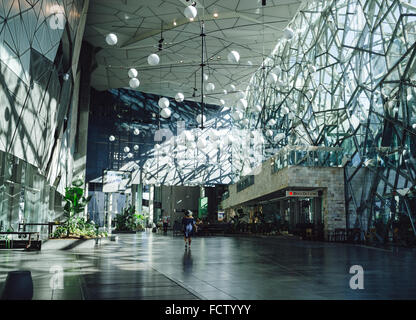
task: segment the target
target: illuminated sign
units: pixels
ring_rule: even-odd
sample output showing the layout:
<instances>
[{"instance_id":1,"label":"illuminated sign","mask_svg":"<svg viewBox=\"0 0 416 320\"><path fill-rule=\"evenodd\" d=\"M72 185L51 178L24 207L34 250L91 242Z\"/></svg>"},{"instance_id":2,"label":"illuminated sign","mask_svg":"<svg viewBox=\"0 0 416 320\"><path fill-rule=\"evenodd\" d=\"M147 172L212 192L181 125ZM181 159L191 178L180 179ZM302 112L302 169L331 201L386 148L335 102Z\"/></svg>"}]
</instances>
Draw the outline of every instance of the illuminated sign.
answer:
<instances>
[{"instance_id":1,"label":"illuminated sign","mask_svg":"<svg viewBox=\"0 0 416 320\"><path fill-rule=\"evenodd\" d=\"M288 190L290 191L286 191L286 197L318 197L318 191L300 191Z\"/></svg>"}]
</instances>

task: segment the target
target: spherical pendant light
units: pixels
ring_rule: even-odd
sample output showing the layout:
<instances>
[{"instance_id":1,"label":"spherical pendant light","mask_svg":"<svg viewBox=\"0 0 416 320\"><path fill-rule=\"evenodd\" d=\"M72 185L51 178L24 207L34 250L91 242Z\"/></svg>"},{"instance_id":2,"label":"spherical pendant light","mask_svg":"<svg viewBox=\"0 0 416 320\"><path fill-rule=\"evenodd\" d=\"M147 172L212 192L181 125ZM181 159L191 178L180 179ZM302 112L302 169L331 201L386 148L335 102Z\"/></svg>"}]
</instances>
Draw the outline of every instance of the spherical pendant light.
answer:
<instances>
[{"instance_id":1,"label":"spherical pendant light","mask_svg":"<svg viewBox=\"0 0 416 320\"><path fill-rule=\"evenodd\" d=\"M242 124L246 126L250 123L249 119L245 118L242 120Z\"/></svg>"},{"instance_id":2,"label":"spherical pendant light","mask_svg":"<svg viewBox=\"0 0 416 320\"><path fill-rule=\"evenodd\" d=\"M130 78L129 85L130 87L134 89L138 88L140 84L140 81L136 78L132 78L131 80Z\"/></svg>"},{"instance_id":3,"label":"spherical pendant light","mask_svg":"<svg viewBox=\"0 0 416 320\"><path fill-rule=\"evenodd\" d=\"M220 102L220 106L224 106L225 104L225 100L221 99L220 98L219 104Z\"/></svg>"},{"instance_id":4,"label":"spherical pendant light","mask_svg":"<svg viewBox=\"0 0 416 320\"><path fill-rule=\"evenodd\" d=\"M133 156L133 154L132 153L128 153L127 156L128 158L132 158Z\"/></svg>"},{"instance_id":5,"label":"spherical pendant light","mask_svg":"<svg viewBox=\"0 0 416 320\"><path fill-rule=\"evenodd\" d=\"M194 19L197 15L197 9L193 6L192 5L187 7L186 7L184 11L184 16L185 14L186 18L190 19Z\"/></svg>"},{"instance_id":6,"label":"spherical pendant light","mask_svg":"<svg viewBox=\"0 0 416 320\"><path fill-rule=\"evenodd\" d=\"M261 106L257 104L258 105L254 105L252 108L252 112L257 113L261 112L262 108L262 106Z\"/></svg>"},{"instance_id":7,"label":"spherical pendant light","mask_svg":"<svg viewBox=\"0 0 416 320\"><path fill-rule=\"evenodd\" d=\"M118 40L117 35L113 33L109 33L106 37L105 39L107 44L111 46L113 46L117 44Z\"/></svg>"},{"instance_id":8,"label":"spherical pendant light","mask_svg":"<svg viewBox=\"0 0 416 320\"><path fill-rule=\"evenodd\" d=\"M138 72L135 68L131 68L130 70L129 68L128 75L131 78L137 78L138 74Z\"/></svg>"},{"instance_id":9,"label":"spherical pendant light","mask_svg":"<svg viewBox=\"0 0 416 320\"><path fill-rule=\"evenodd\" d=\"M159 99L158 104L161 109L168 108L170 103L169 104L169 100L167 98L163 97Z\"/></svg>"},{"instance_id":10,"label":"spherical pendant light","mask_svg":"<svg viewBox=\"0 0 416 320\"><path fill-rule=\"evenodd\" d=\"M266 134L267 137L272 137L273 135L273 131L269 129L270 130L267 130L265 134Z\"/></svg>"},{"instance_id":11,"label":"spherical pendant light","mask_svg":"<svg viewBox=\"0 0 416 320\"><path fill-rule=\"evenodd\" d=\"M115 142L115 137L112 135L109 136L109 141L113 142L114 140Z\"/></svg>"},{"instance_id":12,"label":"spherical pendant light","mask_svg":"<svg viewBox=\"0 0 416 320\"><path fill-rule=\"evenodd\" d=\"M218 131L214 129L212 131L211 129L210 135L210 139L214 140L212 141L217 141L220 137L220 135Z\"/></svg>"},{"instance_id":13,"label":"spherical pendant light","mask_svg":"<svg viewBox=\"0 0 416 320\"><path fill-rule=\"evenodd\" d=\"M183 102L184 100L184 95L181 93L177 93L175 96L175 101L178 102Z\"/></svg>"},{"instance_id":14,"label":"spherical pendant light","mask_svg":"<svg viewBox=\"0 0 416 320\"><path fill-rule=\"evenodd\" d=\"M236 89L235 85L231 84L227 86L227 88L228 92L232 92L236 90Z\"/></svg>"},{"instance_id":15,"label":"spherical pendant light","mask_svg":"<svg viewBox=\"0 0 416 320\"><path fill-rule=\"evenodd\" d=\"M290 28L288 27L284 29L284 37L288 40L292 39L294 35L294 31Z\"/></svg>"},{"instance_id":16,"label":"spherical pendant light","mask_svg":"<svg viewBox=\"0 0 416 320\"><path fill-rule=\"evenodd\" d=\"M199 138L197 144L198 149L205 149L207 146L207 141L205 139L201 138Z\"/></svg>"},{"instance_id":17,"label":"spherical pendant light","mask_svg":"<svg viewBox=\"0 0 416 320\"><path fill-rule=\"evenodd\" d=\"M274 138L274 140L276 143L281 141L281 140L285 138L285 134L283 133L278 133Z\"/></svg>"},{"instance_id":18,"label":"spherical pendant light","mask_svg":"<svg viewBox=\"0 0 416 320\"><path fill-rule=\"evenodd\" d=\"M248 104L247 101L248 100L243 99L239 99L237 103L237 108L244 110L246 109Z\"/></svg>"},{"instance_id":19,"label":"spherical pendant light","mask_svg":"<svg viewBox=\"0 0 416 320\"><path fill-rule=\"evenodd\" d=\"M139 149L139 145L134 145L133 149L136 151L140 150Z\"/></svg>"},{"instance_id":20,"label":"spherical pendant light","mask_svg":"<svg viewBox=\"0 0 416 320\"><path fill-rule=\"evenodd\" d=\"M138 135L140 134L140 130L136 128L133 130L133 134L137 136Z\"/></svg>"},{"instance_id":21,"label":"spherical pendant light","mask_svg":"<svg viewBox=\"0 0 416 320\"><path fill-rule=\"evenodd\" d=\"M266 79L266 82L269 84L273 84L277 82L278 78L278 76L274 73L269 73Z\"/></svg>"},{"instance_id":22,"label":"spherical pendant light","mask_svg":"<svg viewBox=\"0 0 416 320\"><path fill-rule=\"evenodd\" d=\"M270 126L274 126L276 124L276 120L275 119L271 119L268 121L268 125Z\"/></svg>"},{"instance_id":23,"label":"spherical pendant light","mask_svg":"<svg viewBox=\"0 0 416 320\"><path fill-rule=\"evenodd\" d=\"M208 75L204 73L203 77L205 82L206 81L209 79L209 75Z\"/></svg>"},{"instance_id":24,"label":"spherical pendant light","mask_svg":"<svg viewBox=\"0 0 416 320\"><path fill-rule=\"evenodd\" d=\"M236 140L235 139L232 135L230 135L228 136L226 141L228 145L230 145L234 143L235 143Z\"/></svg>"},{"instance_id":25,"label":"spherical pendant light","mask_svg":"<svg viewBox=\"0 0 416 320\"><path fill-rule=\"evenodd\" d=\"M203 114L199 114L196 118L196 120L200 125L202 121L201 120L203 119L204 124L206 122L206 118L205 114L202 118L202 115Z\"/></svg>"},{"instance_id":26,"label":"spherical pendant light","mask_svg":"<svg viewBox=\"0 0 416 320\"><path fill-rule=\"evenodd\" d=\"M125 150L123 151L127 153L130 152L130 148L127 146L126 147L125 146L123 150Z\"/></svg>"},{"instance_id":27,"label":"spherical pendant light","mask_svg":"<svg viewBox=\"0 0 416 320\"><path fill-rule=\"evenodd\" d=\"M209 93L213 92L215 89L215 85L212 83L208 83L206 86L206 91Z\"/></svg>"},{"instance_id":28,"label":"spherical pendant light","mask_svg":"<svg viewBox=\"0 0 416 320\"><path fill-rule=\"evenodd\" d=\"M282 115L285 115L289 113L289 108L285 106L285 108L284 106L281 110Z\"/></svg>"},{"instance_id":29,"label":"spherical pendant light","mask_svg":"<svg viewBox=\"0 0 416 320\"><path fill-rule=\"evenodd\" d=\"M234 121L239 121L243 119L243 113L241 111L237 110L236 110L232 113L232 117Z\"/></svg>"},{"instance_id":30,"label":"spherical pendant light","mask_svg":"<svg viewBox=\"0 0 416 320\"><path fill-rule=\"evenodd\" d=\"M313 74L314 73L316 72L316 67L312 65L311 64L308 68L309 73Z\"/></svg>"},{"instance_id":31,"label":"spherical pendant light","mask_svg":"<svg viewBox=\"0 0 416 320\"><path fill-rule=\"evenodd\" d=\"M240 56L238 52L236 51L231 51L228 55L227 57L229 62L232 63L238 63L240 59Z\"/></svg>"},{"instance_id":32,"label":"spherical pendant light","mask_svg":"<svg viewBox=\"0 0 416 320\"><path fill-rule=\"evenodd\" d=\"M278 66L277 66L273 68L272 72L277 75L279 75L281 72L282 71L280 67Z\"/></svg>"},{"instance_id":33,"label":"spherical pendant light","mask_svg":"<svg viewBox=\"0 0 416 320\"><path fill-rule=\"evenodd\" d=\"M156 54L150 54L148 57L147 62L148 60L148 64L154 66L159 64L160 60L159 56Z\"/></svg>"},{"instance_id":34,"label":"spherical pendant light","mask_svg":"<svg viewBox=\"0 0 416 320\"><path fill-rule=\"evenodd\" d=\"M161 111L161 116L166 119L170 117L171 115L171 110L168 108L163 108Z\"/></svg>"},{"instance_id":35,"label":"spherical pendant light","mask_svg":"<svg viewBox=\"0 0 416 320\"><path fill-rule=\"evenodd\" d=\"M246 93L243 91L238 91L237 94L237 98L240 99L245 99L246 97Z\"/></svg>"}]
</instances>

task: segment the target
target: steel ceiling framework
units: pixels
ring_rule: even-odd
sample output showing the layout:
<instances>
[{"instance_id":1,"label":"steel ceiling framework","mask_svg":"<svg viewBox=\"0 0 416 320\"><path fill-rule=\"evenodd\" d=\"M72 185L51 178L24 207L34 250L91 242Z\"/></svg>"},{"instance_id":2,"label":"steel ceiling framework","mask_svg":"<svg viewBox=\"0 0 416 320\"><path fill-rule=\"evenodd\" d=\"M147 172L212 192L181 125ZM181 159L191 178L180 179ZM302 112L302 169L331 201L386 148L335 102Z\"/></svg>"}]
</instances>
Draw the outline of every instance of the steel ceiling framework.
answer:
<instances>
[{"instance_id":1,"label":"steel ceiling framework","mask_svg":"<svg viewBox=\"0 0 416 320\"><path fill-rule=\"evenodd\" d=\"M351 160L345 163L348 221L348 227L368 231L379 223L391 226L396 222L405 220L416 235L414 223L416 204L414 187L416 174L416 111L415 107L416 63L416 1L346 0L308 1L300 10L289 25L295 32L293 39L282 39L252 78L248 90L249 105L266 104L260 114L246 112L251 128L271 129L275 134L284 133L285 138L276 143L271 136L267 138L268 145L278 149L288 145L298 145L342 147L346 158ZM271 85L266 80L270 72L278 73L278 80ZM276 124L272 126L267 125L270 119L276 119ZM289 113L284 112L285 107L289 108Z\"/></svg>"}]
</instances>

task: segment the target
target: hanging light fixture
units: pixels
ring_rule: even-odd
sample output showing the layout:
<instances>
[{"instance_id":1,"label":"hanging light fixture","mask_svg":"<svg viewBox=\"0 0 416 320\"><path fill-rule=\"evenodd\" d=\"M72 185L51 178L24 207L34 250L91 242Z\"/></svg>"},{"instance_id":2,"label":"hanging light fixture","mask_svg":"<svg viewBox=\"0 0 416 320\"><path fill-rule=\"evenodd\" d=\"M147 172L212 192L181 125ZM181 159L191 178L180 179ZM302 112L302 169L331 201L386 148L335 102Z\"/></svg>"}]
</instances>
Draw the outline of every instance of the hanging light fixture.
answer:
<instances>
[{"instance_id":1,"label":"hanging light fixture","mask_svg":"<svg viewBox=\"0 0 416 320\"><path fill-rule=\"evenodd\" d=\"M128 158L132 158L133 156L133 154L132 153L128 153L127 156Z\"/></svg>"},{"instance_id":2,"label":"hanging light fixture","mask_svg":"<svg viewBox=\"0 0 416 320\"><path fill-rule=\"evenodd\" d=\"M117 35L113 33L109 33L106 37L105 39L107 44L111 46L113 46L117 44L118 40Z\"/></svg>"},{"instance_id":3,"label":"hanging light fixture","mask_svg":"<svg viewBox=\"0 0 416 320\"><path fill-rule=\"evenodd\" d=\"M225 100L221 99L220 98L219 104L220 102L220 106L224 106L225 104Z\"/></svg>"},{"instance_id":4,"label":"hanging light fixture","mask_svg":"<svg viewBox=\"0 0 416 320\"><path fill-rule=\"evenodd\" d=\"M294 31L289 27L288 27L284 29L284 37L288 40L292 39L294 35Z\"/></svg>"},{"instance_id":5,"label":"hanging light fixture","mask_svg":"<svg viewBox=\"0 0 416 320\"><path fill-rule=\"evenodd\" d=\"M132 78L131 80L130 78L129 85L132 89L135 89L139 87L140 85L140 81L136 78Z\"/></svg>"},{"instance_id":6,"label":"hanging light fixture","mask_svg":"<svg viewBox=\"0 0 416 320\"><path fill-rule=\"evenodd\" d=\"M206 91L209 93L213 92L215 89L215 85L212 83L208 83L206 86Z\"/></svg>"},{"instance_id":7,"label":"hanging light fixture","mask_svg":"<svg viewBox=\"0 0 416 320\"><path fill-rule=\"evenodd\" d=\"M230 63L238 63L240 59L240 54L236 51L232 50L234 51L232 51L228 54L227 58Z\"/></svg>"},{"instance_id":8,"label":"hanging light fixture","mask_svg":"<svg viewBox=\"0 0 416 320\"><path fill-rule=\"evenodd\" d=\"M206 148L207 147L207 143L206 139L202 138L201 136L198 140L197 145L198 149L200 149L201 150Z\"/></svg>"},{"instance_id":9,"label":"hanging light fixture","mask_svg":"<svg viewBox=\"0 0 416 320\"><path fill-rule=\"evenodd\" d=\"M239 121L243 119L243 113L241 111L237 110L236 110L232 113L232 117L234 121Z\"/></svg>"},{"instance_id":10,"label":"hanging light fixture","mask_svg":"<svg viewBox=\"0 0 416 320\"><path fill-rule=\"evenodd\" d=\"M252 110L252 112L256 113L260 113L262 110L262 106L257 104L258 105L254 105L251 110Z\"/></svg>"},{"instance_id":11,"label":"hanging light fixture","mask_svg":"<svg viewBox=\"0 0 416 320\"><path fill-rule=\"evenodd\" d=\"M169 100L167 98L163 97L159 99L158 104L161 109L168 108L170 104Z\"/></svg>"},{"instance_id":12,"label":"hanging light fixture","mask_svg":"<svg viewBox=\"0 0 416 320\"><path fill-rule=\"evenodd\" d=\"M271 119L268 121L268 125L270 126L274 126L276 124L276 120L275 119Z\"/></svg>"},{"instance_id":13,"label":"hanging light fixture","mask_svg":"<svg viewBox=\"0 0 416 320\"><path fill-rule=\"evenodd\" d=\"M278 77L275 73L271 72L270 72L267 77L266 80L268 84L273 84L277 82L278 78Z\"/></svg>"},{"instance_id":14,"label":"hanging light fixture","mask_svg":"<svg viewBox=\"0 0 416 320\"><path fill-rule=\"evenodd\" d=\"M184 14L186 18L190 19L194 19L197 15L197 8L196 10L195 6L191 5L187 7L186 7L184 11Z\"/></svg>"},{"instance_id":15,"label":"hanging light fixture","mask_svg":"<svg viewBox=\"0 0 416 320\"><path fill-rule=\"evenodd\" d=\"M285 108L284 106L281 110L282 115L284 115L288 114L290 110L289 109L289 108L285 106Z\"/></svg>"},{"instance_id":16,"label":"hanging light fixture","mask_svg":"<svg viewBox=\"0 0 416 320\"><path fill-rule=\"evenodd\" d=\"M115 136L111 135L109 137L109 141L113 142L114 140L115 142Z\"/></svg>"},{"instance_id":17,"label":"hanging light fixture","mask_svg":"<svg viewBox=\"0 0 416 320\"><path fill-rule=\"evenodd\" d=\"M148 64L154 66L159 64L160 60L159 56L156 54L150 54L148 57L147 62L148 60Z\"/></svg>"},{"instance_id":18,"label":"hanging light fixture","mask_svg":"<svg viewBox=\"0 0 416 320\"><path fill-rule=\"evenodd\" d=\"M170 117L172 112L171 111L170 109L166 107L167 108L163 108L161 111L161 116L166 119Z\"/></svg>"},{"instance_id":19,"label":"hanging light fixture","mask_svg":"<svg viewBox=\"0 0 416 320\"><path fill-rule=\"evenodd\" d=\"M202 114L198 114L200 115L197 115L196 120L198 123L199 124L203 123L201 122L206 122L206 117L204 114L202 117Z\"/></svg>"},{"instance_id":20,"label":"hanging light fixture","mask_svg":"<svg viewBox=\"0 0 416 320\"><path fill-rule=\"evenodd\" d=\"M136 128L133 130L133 134L137 136L138 134L139 136L140 130Z\"/></svg>"},{"instance_id":21,"label":"hanging light fixture","mask_svg":"<svg viewBox=\"0 0 416 320\"><path fill-rule=\"evenodd\" d=\"M133 149L136 151L140 150L139 149L139 145L134 145Z\"/></svg>"},{"instance_id":22,"label":"hanging light fixture","mask_svg":"<svg viewBox=\"0 0 416 320\"><path fill-rule=\"evenodd\" d=\"M269 129L266 131L266 136L268 137L272 137L273 135L273 131Z\"/></svg>"},{"instance_id":23,"label":"hanging light fixture","mask_svg":"<svg viewBox=\"0 0 416 320\"><path fill-rule=\"evenodd\" d=\"M220 136L219 132L215 129L212 129L210 133L210 139L214 140L212 141L217 141L220 137Z\"/></svg>"},{"instance_id":24,"label":"hanging light fixture","mask_svg":"<svg viewBox=\"0 0 416 320\"><path fill-rule=\"evenodd\" d=\"M137 78L138 74L138 72L135 68L131 68L130 70L129 68L128 75L131 78Z\"/></svg>"},{"instance_id":25,"label":"hanging light fixture","mask_svg":"<svg viewBox=\"0 0 416 320\"><path fill-rule=\"evenodd\" d=\"M246 94L245 92L240 90L240 91L237 92L237 98L240 99L244 99L246 98Z\"/></svg>"},{"instance_id":26,"label":"hanging light fixture","mask_svg":"<svg viewBox=\"0 0 416 320\"><path fill-rule=\"evenodd\" d=\"M125 150L123 151L127 153L130 152L130 148L127 146L126 147L125 146L123 150Z\"/></svg>"},{"instance_id":27,"label":"hanging light fixture","mask_svg":"<svg viewBox=\"0 0 416 320\"><path fill-rule=\"evenodd\" d=\"M184 95L181 93L177 93L175 96L175 101L178 102L183 102L184 100Z\"/></svg>"},{"instance_id":28,"label":"hanging light fixture","mask_svg":"<svg viewBox=\"0 0 416 320\"><path fill-rule=\"evenodd\" d=\"M235 85L231 84L229 84L227 90L228 88L228 92L232 92L236 90L236 89Z\"/></svg>"},{"instance_id":29,"label":"hanging light fixture","mask_svg":"<svg viewBox=\"0 0 416 320\"><path fill-rule=\"evenodd\" d=\"M246 109L248 104L247 101L248 100L243 99L239 99L237 103L237 108L242 109L240 110L244 110Z\"/></svg>"},{"instance_id":30,"label":"hanging light fixture","mask_svg":"<svg viewBox=\"0 0 416 320\"><path fill-rule=\"evenodd\" d=\"M250 122L249 119L245 118L242 120L242 124L245 126L249 125Z\"/></svg>"}]
</instances>

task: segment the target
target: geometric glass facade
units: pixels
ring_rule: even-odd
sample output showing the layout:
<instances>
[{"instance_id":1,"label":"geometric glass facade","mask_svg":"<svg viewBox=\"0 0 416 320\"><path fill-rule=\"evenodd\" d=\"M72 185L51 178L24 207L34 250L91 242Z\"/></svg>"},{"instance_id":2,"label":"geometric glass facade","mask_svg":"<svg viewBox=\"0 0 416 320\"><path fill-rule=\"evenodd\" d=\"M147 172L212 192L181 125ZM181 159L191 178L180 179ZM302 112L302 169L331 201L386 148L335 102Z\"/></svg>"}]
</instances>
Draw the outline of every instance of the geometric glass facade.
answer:
<instances>
[{"instance_id":1,"label":"geometric glass facade","mask_svg":"<svg viewBox=\"0 0 416 320\"><path fill-rule=\"evenodd\" d=\"M415 235L416 203L415 181L416 177L416 57L416 1L331 0L306 2L288 26L295 31L279 42L272 53L254 75L247 90L249 105L263 105L261 113L246 113L252 128L270 129L274 132L265 139L274 150L284 147L342 147L346 180L348 228L358 228L367 231L374 227L380 232L387 227L398 230L403 228ZM276 122L270 126L270 119Z\"/></svg>"}]
</instances>

